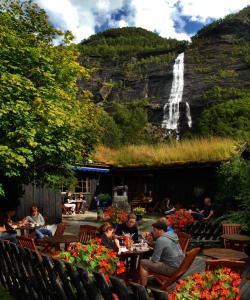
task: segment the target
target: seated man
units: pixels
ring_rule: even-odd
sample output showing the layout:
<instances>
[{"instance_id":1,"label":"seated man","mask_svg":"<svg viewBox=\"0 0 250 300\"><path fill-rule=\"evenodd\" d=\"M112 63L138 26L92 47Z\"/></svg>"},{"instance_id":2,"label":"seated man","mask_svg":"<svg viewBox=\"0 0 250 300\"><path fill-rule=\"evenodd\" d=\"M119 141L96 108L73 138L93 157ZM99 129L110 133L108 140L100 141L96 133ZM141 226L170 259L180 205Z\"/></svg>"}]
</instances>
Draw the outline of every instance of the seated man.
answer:
<instances>
[{"instance_id":1,"label":"seated man","mask_svg":"<svg viewBox=\"0 0 250 300\"><path fill-rule=\"evenodd\" d=\"M204 208L201 210L196 211L198 212L192 212L194 218L200 221L208 221L212 218L214 214L214 209L211 200L211 198L207 197L204 200Z\"/></svg>"},{"instance_id":2,"label":"seated man","mask_svg":"<svg viewBox=\"0 0 250 300\"><path fill-rule=\"evenodd\" d=\"M155 272L161 274L170 275L174 273L180 265L184 259L184 255L179 244L178 236L167 232L167 225L161 222L157 222L152 224L153 230L153 234L156 239L154 250L151 260L147 259L140 260L140 282L143 286L147 286L147 279L149 271Z\"/></svg>"},{"instance_id":3,"label":"seated man","mask_svg":"<svg viewBox=\"0 0 250 300\"><path fill-rule=\"evenodd\" d=\"M136 215L133 213L129 213L127 217L127 221L122 224L117 228L116 233L117 235L121 236L126 234L130 234L131 237L134 242L138 241L138 229L136 223Z\"/></svg>"}]
</instances>

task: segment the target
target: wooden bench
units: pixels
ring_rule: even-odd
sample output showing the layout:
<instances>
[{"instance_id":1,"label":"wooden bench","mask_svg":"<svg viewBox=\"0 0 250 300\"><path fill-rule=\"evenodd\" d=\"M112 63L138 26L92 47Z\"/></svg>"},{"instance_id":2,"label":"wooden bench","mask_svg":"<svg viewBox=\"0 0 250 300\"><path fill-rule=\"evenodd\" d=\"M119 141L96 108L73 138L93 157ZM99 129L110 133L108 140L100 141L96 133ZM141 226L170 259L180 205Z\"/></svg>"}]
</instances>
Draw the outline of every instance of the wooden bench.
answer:
<instances>
[{"instance_id":1,"label":"wooden bench","mask_svg":"<svg viewBox=\"0 0 250 300\"><path fill-rule=\"evenodd\" d=\"M135 207L143 207L147 210L149 205L153 202L153 199L150 197L144 197L142 198L138 198L134 199L130 202L131 208L132 211Z\"/></svg>"},{"instance_id":2,"label":"wooden bench","mask_svg":"<svg viewBox=\"0 0 250 300\"><path fill-rule=\"evenodd\" d=\"M116 294L118 299L135 300L148 300L147 293L144 287L138 284L133 284L130 286L126 286L124 281L115 277L110 277L112 285L108 284L102 273L94 272L93 277L89 276L87 270L79 267L73 267L70 263L65 263L60 260L54 259L45 255L39 255L34 251L20 247L15 244L5 241L0 240L0 283L2 287L9 291L12 296L17 299L44 300L75 300L79 299L92 300L102 299L107 300L113 300L113 294ZM168 299L165 293L158 292L153 299ZM127 298L121 298L124 294Z\"/></svg>"},{"instance_id":3,"label":"wooden bench","mask_svg":"<svg viewBox=\"0 0 250 300\"><path fill-rule=\"evenodd\" d=\"M197 221L192 224L188 224L185 229L185 233L186 232L191 235L191 239L190 244L191 248L195 246L199 246L203 248L206 247L210 247L221 246L222 242L221 236L222 232L222 226L220 223L214 222L207 222Z\"/></svg>"}]
</instances>

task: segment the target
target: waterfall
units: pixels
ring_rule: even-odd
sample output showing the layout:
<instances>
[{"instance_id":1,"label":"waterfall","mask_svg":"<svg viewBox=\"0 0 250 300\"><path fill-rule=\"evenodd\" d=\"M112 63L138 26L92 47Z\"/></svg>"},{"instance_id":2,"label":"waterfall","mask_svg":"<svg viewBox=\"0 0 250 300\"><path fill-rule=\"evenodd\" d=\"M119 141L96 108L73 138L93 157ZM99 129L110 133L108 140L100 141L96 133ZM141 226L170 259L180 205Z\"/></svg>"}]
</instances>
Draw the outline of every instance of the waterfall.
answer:
<instances>
[{"instance_id":1,"label":"waterfall","mask_svg":"<svg viewBox=\"0 0 250 300\"><path fill-rule=\"evenodd\" d=\"M184 102L186 103L186 117L189 128L193 127L192 126L192 120L190 111L190 107L188 102Z\"/></svg>"},{"instance_id":2,"label":"waterfall","mask_svg":"<svg viewBox=\"0 0 250 300\"><path fill-rule=\"evenodd\" d=\"M164 114L162 124L162 128L168 129L171 130L177 130L179 117L179 104L182 100L183 91L184 83L184 53L182 53L177 56L173 68L173 82L172 84L170 96L167 103L164 106Z\"/></svg>"}]
</instances>

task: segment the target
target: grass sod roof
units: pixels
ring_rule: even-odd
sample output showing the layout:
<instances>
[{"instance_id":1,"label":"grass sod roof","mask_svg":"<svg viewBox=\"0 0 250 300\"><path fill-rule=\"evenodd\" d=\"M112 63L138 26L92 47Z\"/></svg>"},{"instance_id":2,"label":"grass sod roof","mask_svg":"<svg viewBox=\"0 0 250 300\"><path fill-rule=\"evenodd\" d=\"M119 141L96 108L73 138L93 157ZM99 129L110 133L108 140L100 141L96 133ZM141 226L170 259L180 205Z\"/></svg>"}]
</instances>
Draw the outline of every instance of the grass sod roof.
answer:
<instances>
[{"instance_id":1,"label":"grass sod roof","mask_svg":"<svg viewBox=\"0 0 250 300\"><path fill-rule=\"evenodd\" d=\"M198 139L186 140L179 142L176 141L169 144L165 143L154 145L130 145L124 146L118 149L113 149L103 146L98 146L94 154L93 160L97 163L100 163L119 168L134 167L164 167L164 166L204 163L214 163L228 160L236 154L242 151L244 143L228 138L204 138L202 139Z\"/></svg>"}]
</instances>

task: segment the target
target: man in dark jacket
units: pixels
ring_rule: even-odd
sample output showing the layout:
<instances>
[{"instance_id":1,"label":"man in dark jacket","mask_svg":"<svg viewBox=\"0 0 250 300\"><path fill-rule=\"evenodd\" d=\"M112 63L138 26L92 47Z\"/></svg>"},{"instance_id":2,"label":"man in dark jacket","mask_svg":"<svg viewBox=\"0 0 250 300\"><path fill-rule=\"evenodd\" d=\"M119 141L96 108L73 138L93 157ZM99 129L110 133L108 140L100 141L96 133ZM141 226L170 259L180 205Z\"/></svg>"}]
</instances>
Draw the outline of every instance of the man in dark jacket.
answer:
<instances>
[{"instance_id":1,"label":"man in dark jacket","mask_svg":"<svg viewBox=\"0 0 250 300\"><path fill-rule=\"evenodd\" d=\"M138 230L136 222L136 215L133 213L129 213L127 217L127 221L119 226L116 231L116 235L121 236L127 234L129 234L134 242L136 242L138 239Z\"/></svg>"},{"instance_id":2,"label":"man in dark jacket","mask_svg":"<svg viewBox=\"0 0 250 300\"><path fill-rule=\"evenodd\" d=\"M156 239L154 250L151 260L147 259L140 260L140 274L141 284L145 286L147 285L147 279L149 271L155 272L161 274L170 275L174 273L180 265L184 259L184 255L179 244L178 236L171 233L167 232L167 225L161 222L157 222L152 224L153 230L153 234Z\"/></svg>"}]
</instances>

